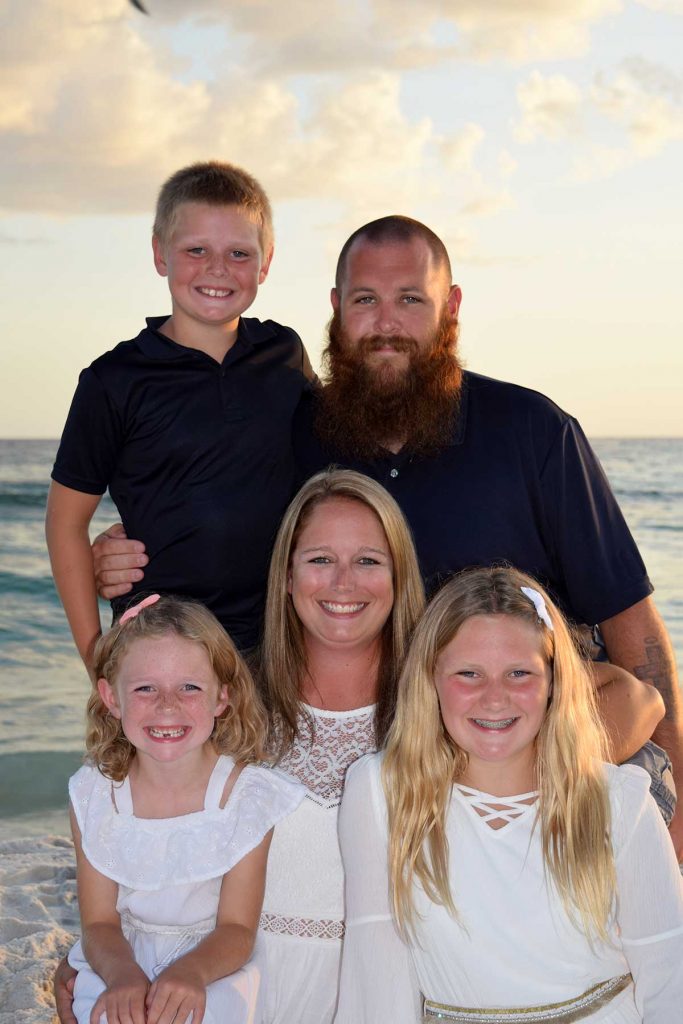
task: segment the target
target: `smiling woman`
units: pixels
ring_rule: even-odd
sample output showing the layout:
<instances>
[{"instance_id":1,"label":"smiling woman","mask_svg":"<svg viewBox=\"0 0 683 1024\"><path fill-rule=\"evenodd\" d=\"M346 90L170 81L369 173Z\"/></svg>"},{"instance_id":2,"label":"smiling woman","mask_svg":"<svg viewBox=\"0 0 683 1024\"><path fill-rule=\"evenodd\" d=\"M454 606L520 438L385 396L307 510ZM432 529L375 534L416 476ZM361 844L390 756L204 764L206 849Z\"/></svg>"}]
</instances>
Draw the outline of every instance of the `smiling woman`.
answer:
<instances>
[{"instance_id":1,"label":"smiling woman","mask_svg":"<svg viewBox=\"0 0 683 1024\"><path fill-rule=\"evenodd\" d=\"M268 978L264 1024L330 1024L335 1013L344 923L343 872L337 834L337 819L347 766L382 743L394 711L397 680L411 633L424 604L423 589L410 533L399 508L387 492L375 482L352 471L334 471L313 477L293 500L282 522L271 561L262 662L262 682L271 722L271 743L279 758L279 766L305 784L308 794L294 815L275 830L270 856L261 926L268 959Z\"/></svg>"}]
</instances>

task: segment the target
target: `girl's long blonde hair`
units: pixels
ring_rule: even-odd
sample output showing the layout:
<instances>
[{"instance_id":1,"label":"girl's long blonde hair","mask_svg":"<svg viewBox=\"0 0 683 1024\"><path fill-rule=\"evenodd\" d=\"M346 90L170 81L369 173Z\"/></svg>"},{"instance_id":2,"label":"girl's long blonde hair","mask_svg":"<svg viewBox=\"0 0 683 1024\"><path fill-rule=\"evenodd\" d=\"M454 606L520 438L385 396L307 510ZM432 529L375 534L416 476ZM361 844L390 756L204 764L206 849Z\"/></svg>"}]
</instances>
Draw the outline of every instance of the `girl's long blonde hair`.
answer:
<instances>
[{"instance_id":1,"label":"girl's long blonde hair","mask_svg":"<svg viewBox=\"0 0 683 1024\"><path fill-rule=\"evenodd\" d=\"M433 677L438 656L468 618L482 615L509 615L534 625L541 640L543 654L552 671L552 696L536 742L538 817L545 865L567 911L589 936L604 938L614 895L615 874L610 841L609 801L601 762L606 756L606 739L597 713L593 682L577 651L565 620L536 581L508 566L467 570L452 579L434 598L416 630L399 684L395 718L388 735L382 773L389 818L389 866L393 913L404 936L415 928L414 881L418 881L428 898L458 915L450 890L446 822L452 786L467 767L467 754L449 736L441 716ZM522 586L533 587L544 597L554 630L541 623L530 600L520 591Z\"/></svg>"},{"instance_id":2,"label":"girl's long blonde hair","mask_svg":"<svg viewBox=\"0 0 683 1024\"><path fill-rule=\"evenodd\" d=\"M121 663L131 644L139 640L156 639L169 635L175 635L199 644L206 652L219 685L227 685L229 702L227 707L216 719L211 741L217 753L228 753L238 761L253 762L263 758L266 732L266 715L250 673L227 634L210 611L198 602L163 595L157 602L144 608L122 625L118 621L98 642L94 652L95 680L87 706L86 750L88 760L97 766L104 775L115 781L121 781L128 773L136 750L124 734L120 720L110 714L98 691L97 680L104 677L114 687Z\"/></svg>"},{"instance_id":3,"label":"girl's long blonde hair","mask_svg":"<svg viewBox=\"0 0 683 1024\"><path fill-rule=\"evenodd\" d=\"M272 743L278 746L280 755L290 747L298 733L302 686L307 672L307 660L303 628L288 591L288 579L293 551L314 510L324 502L340 498L358 502L367 507L376 515L385 533L393 564L394 603L382 635L375 723L378 744L383 741L394 713L398 673L406 655L412 631L424 607L424 590L410 530L398 505L387 491L372 479L351 470L327 470L312 477L298 492L285 513L275 542L270 567L259 678L273 728Z\"/></svg>"}]
</instances>

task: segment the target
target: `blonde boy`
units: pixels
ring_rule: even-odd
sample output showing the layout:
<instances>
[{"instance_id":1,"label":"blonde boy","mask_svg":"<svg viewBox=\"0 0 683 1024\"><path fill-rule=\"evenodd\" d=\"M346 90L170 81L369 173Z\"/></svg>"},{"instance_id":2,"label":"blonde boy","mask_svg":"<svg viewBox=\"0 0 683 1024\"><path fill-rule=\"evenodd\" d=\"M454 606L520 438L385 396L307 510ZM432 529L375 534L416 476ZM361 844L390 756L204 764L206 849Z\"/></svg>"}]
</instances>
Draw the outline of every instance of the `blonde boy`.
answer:
<instances>
[{"instance_id":1,"label":"blonde boy","mask_svg":"<svg viewBox=\"0 0 683 1024\"><path fill-rule=\"evenodd\" d=\"M272 215L267 195L253 177L233 165L209 161L177 171L163 186L158 199L153 236L154 263L159 274L167 277L172 301L171 317L148 318L144 331L95 360L80 376L54 466L47 510L46 533L54 577L78 650L87 666L100 628L88 534L89 523L107 486L118 508L127 534L144 542L149 558L144 580L132 592L153 590L193 596L209 606L241 648L252 646L257 640L270 546L296 480L290 440L292 414L312 373L302 342L294 331L273 322L242 317L267 275L273 252ZM129 596L111 602L116 614L132 600Z\"/></svg>"}]
</instances>

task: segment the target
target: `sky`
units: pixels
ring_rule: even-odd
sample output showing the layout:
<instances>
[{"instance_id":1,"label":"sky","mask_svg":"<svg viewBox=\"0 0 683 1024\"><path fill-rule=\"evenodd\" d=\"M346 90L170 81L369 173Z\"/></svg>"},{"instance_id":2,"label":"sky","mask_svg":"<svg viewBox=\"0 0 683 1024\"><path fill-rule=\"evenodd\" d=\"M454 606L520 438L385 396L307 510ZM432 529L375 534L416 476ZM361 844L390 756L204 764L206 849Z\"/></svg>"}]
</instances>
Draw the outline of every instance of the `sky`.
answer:
<instances>
[{"instance_id":1,"label":"sky","mask_svg":"<svg viewBox=\"0 0 683 1024\"><path fill-rule=\"evenodd\" d=\"M362 223L391 212L423 219L445 240L462 293L461 352L468 369L541 390L580 419L589 436L682 436L683 373L681 262L683 155L683 0L279 0L146 0L147 17L122 0L0 0L0 437L59 437L80 370L113 344L138 334L146 316L171 312L166 285L153 268L150 238L156 193L163 180L181 166L203 159L223 159L247 167L266 187L275 208L275 261L250 313L296 327L317 366L323 342L336 256L348 234Z\"/></svg>"}]
</instances>

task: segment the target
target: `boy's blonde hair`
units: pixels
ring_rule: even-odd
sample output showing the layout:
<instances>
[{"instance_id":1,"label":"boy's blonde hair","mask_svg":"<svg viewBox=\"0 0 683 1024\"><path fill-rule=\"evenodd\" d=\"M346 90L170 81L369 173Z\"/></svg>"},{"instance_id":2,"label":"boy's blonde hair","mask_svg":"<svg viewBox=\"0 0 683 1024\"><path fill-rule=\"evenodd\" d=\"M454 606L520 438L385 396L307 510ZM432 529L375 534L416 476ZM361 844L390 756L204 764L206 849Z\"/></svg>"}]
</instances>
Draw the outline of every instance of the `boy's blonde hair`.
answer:
<instances>
[{"instance_id":1,"label":"boy's blonde hair","mask_svg":"<svg viewBox=\"0 0 683 1024\"><path fill-rule=\"evenodd\" d=\"M110 714L98 691L97 680L103 677L114 687L122 661L130 647L135 641L175 635L203 646L220 687L226 685L228 692L228 706L216 719L211 741L217 753L228 753L240 762L252 762L262 759L266 729L266 715L249 671L226 633L211 612L198 602L164 595L157 602L140 610L136 616L123 624L115 623L109 632L100 638L94 651L95 681L87 706L86 748L88 760L96 765L104 775L115 781L121 781L128 773L135 749L123 732L121 721Z\"/></svg>"},{"instance_id":2,"label":"boy's blonde hair","mask_svg":"<svg viewBox=\"0 0 683 1024\"><path fill-rule=\"evenodd\" d=\"M551 700L536 741L536 782L539 793L537 813L545 865L567 911L589 935L604 937L614 894L615 875L611 848L609 802L602 765L607 743L597 712L592 679L580 657L564 618L535 580L510 567L493 567L466 571L453 578L436 596L418 625L399 683L396 714L387 739L382 775L388 807L390 887L394 916L404 936L414 928L413 884L417 881L430 899L458 915L450 892L446 822L452 786L467 768L467 753L452 740L441 717L434 677L437 658L465 622L473 616L508 615L530 624L538 633L544 657L552 672ZM534 587L544 598L553 626L552 631L540 621L530 600L520 591L522 586Z\"/></svg>"},{"instance_id":3,"label":"boy's blonde hair","mask_svg":"<svg viewBox=\"0 0 683 1024\"><path fill-rule=\"evenodd\" d=\"M380 484L361 474L350 470L329 470L317 474L305 483L285 512L276 540L270 564L260 678L282 753L291 745L298 732L298 718L301 708L301 688L307 672L307 662L303 628L288 591L288 581L293 551L314 510L322 504L333 499L345 499L363 504L376 515L385 533L393 564L394 602L382 634L375 727L378 743L382 742L394 713L398 673L407 651L412 631L424 607L424 591L410 530L399 507L391 496Z\"/></svg>"},{"instance_id":4,"label":"boy's blonde hair","mask_svg":"<svg viewBox=\"0 0 683 1024\"><path fill-rule=\"evenodd\" d=\"M178 210L181 204L191 202L220 206L237 206L257 225L263 254L267 256L273 245L272 211L266 192L256 179L245 170L229 163L213 161L194 164L176 171L163 185L158 195L153 231L154 236L162 243L167 242L173 230Z\"/></svg>"}]
</instances>

